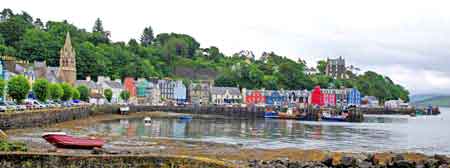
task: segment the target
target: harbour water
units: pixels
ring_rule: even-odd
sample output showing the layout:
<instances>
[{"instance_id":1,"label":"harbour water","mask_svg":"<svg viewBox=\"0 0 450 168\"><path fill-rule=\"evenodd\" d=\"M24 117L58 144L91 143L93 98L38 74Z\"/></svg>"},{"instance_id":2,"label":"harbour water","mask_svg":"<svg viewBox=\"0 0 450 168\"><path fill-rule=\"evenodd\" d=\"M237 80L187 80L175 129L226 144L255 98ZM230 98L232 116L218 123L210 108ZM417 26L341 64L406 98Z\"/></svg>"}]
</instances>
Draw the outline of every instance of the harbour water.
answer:
<instances>
[{"instance_id":1,"label":"harbour water","mask_svg":"<svg viewBox=\"0 0 450 168\"><path fill-rule=\"evenodd\" d=\"M113 120L97 122L60 128L37 128L25 130L10 137L14 140L24 141L31 144L35 143L46 144L45 140L40 137L43 132L59 130L77 136L84 136L99 135L107 139L106 147L120 147L125 144L147 149L146 144L150 143L152 138L166 138L180 140L234 144L247 148L277 149L284 148L312 149L351 152L383 152L387 151L400 152L418 152L428 154L450 154L450 117L450 109L442 108L440 116L419 116L415 117L395 115L371 115L365 116L365 122L361 123L310 122L303 121L270 119L248 120L200 119L195 117L191 120L181 120L176 117L162 118L152 117L152 124L145 124L143 118Z\"/></svg>"},{"instance_id":2,"label":"harbour water","mask_svg":"<svg viewBox=\"0 0 450 168\"><path fill-rule=\"evenodd\" d=\"M90 134L101 133L117 137L117 141L129 139L145 142L147 138L161 137L168 138L222 143L239 144L246 148L265 148L269 149L282 148L319 149L337 151L362 152L379 152L384 151L407 152L419 152L429 154L450 154L450 120L450 109L443 109L440 116L419 116L415 117L403 116L365 116L365 122L361 123L310 122L290 120L263 119L259 120L232 120L194 119L187 121L183 121L176 118L153 118L153 123L146 126L141 118L122 120L117 120L94 124L85 129Z\"/></svg>"}]
</instances>

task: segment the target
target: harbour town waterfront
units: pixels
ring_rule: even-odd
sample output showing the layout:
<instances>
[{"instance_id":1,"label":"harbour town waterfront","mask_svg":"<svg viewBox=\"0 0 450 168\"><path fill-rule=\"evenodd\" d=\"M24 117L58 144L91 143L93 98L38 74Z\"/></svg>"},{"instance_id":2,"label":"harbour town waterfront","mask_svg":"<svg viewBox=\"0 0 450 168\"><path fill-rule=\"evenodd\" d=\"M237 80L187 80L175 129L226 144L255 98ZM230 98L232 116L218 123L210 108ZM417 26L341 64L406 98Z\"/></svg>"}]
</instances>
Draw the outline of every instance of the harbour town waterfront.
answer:
<instances>
[{"instance_id":1,"label":"harbour town waterfront","mask_svg":"<svg viewBox=\"0 0 450 168\"><path fill-rule=\"evenodd\" d=\"M240 119L210 115L195 115L192 120L186 121L181 120L176 116L185 115L181 113L153 112L134 112L127 116L113 114L99 115L40 128L16 129L7 131L10 140L25 142L29 147L31 152L44 153L80 154L84 155L94 153L98 151L61 149L54 150L52 146L44 141L40 136L44 132L57 130L80 136L94 136L104 138L107 142L103 150L97 152L115 155L133 155L137 157L148 154L157 154L161 156L172 155L186 155L217 159L230 165L241 165L268 164L278 159L284 162L306 164L304 160L326 162L321 160L335 155L344 156L352 156L352 160L361 157L371 157L366 154L356 155L358 153L366 153L379 154L384 157L393 157L404 152L423 153L428 155L416 154L401 157L423 159L419 163L423 164L435 154L449 155L450 148L446 142L450 137L444 132L430 132L443 127L447 127L450 119L450 110L444 108L441 116L422 116L413 118L406 115L400 116L366 116L364 123L346 123L308 122L289 120L267 119ZM152 125L146 126L142 118L147 116L152 116ZM267 161L252 161L256 158ZM249 152L254 153L253 155L245 154ZM330 153L326 151L333 151L338 153ZM300 156L304 156L303 161Z\"/></svg>"},{"instance_id":2,"label":"harbour town waterfront","mask_svg":"<svg viewBox=\"0 0 450 168\"><path fill-rule=\"evenodd\" d=\"M353 53L336 50L317 52L327 56L315 56L305 43L298 41L291 44L281 42L275 46L293 46L302 48L302 52L289 56L263 50L259 56L245 49L232 54L226 53L215 46L206 47L189 34L165 33L154 34L152 26L147 25L143 30L139 40L130 39L126 42L112 40L112 32L104 29L102 20L97 18L91 31L77 26L68 20L43 22L24 11L17 13L6 7L0 13L0 167L158 167L162 168L185 167L253 167L257 168L330 167L344 168L349 167L450 167L450 135L446 129L450 127L450 109L433 105L428 97L422 98L422 104L412 104L409 87L403 86L402 74L386 76L372 70L359 68L362 59L352 57ZM143 12L139 15L158 13L157 17L163 17L172 12L174 5L163 12L153 12L161 8L156 5L144 5L152 8L151 12ZM130 21L148 20L128 16L129 12L119 12ZM179 26L197 26L202 24L187 24L168 19ZM448 80L437 80L436 86L444 86ZM98 6L93 3L72 3L69 9L78 4ZM385 71L385 67L379 68L365 65L365 68ZM38 6L51 6L64 3L45 4L44 0ZM190 11L177 16L181 21ZM190 23L203 19L189 18ZM277 36L291 37L280 32ZM212 16L220 12L207 12ZM121 5L121 11L129 10ZM116 17L111 21L124 20ZM357 48L365 51L364 45ZM281 23L281 27L292 27ZM348 47L348 51L359 51ZM271 48L264 43L264 49ZM230 24L220 24L217 28ZM306 22L302 20L291 24ZM371 59L370 64L378 62Z\"/></svg>"}]
</instances>

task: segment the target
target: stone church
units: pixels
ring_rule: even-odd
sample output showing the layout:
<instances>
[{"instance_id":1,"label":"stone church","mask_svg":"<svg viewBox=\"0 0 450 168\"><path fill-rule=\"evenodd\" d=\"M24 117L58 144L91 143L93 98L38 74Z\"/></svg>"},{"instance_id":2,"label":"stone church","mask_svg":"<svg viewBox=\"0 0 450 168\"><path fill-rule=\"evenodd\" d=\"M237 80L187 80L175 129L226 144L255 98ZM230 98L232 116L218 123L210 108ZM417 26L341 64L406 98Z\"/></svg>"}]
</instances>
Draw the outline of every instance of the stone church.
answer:
<instances>
[{"instance_id":1,"label":"stone church","mask_svg":"<svg viewBox=\"0 0 450 168\"><path fill-rule=\"evenodd\" d=\"M62 49L61 47L60 54L60 59L58 72L57 74L59 81L68 83L72 85L74 85L76 80L76 62L75 51L72 47L71 40L69 32L68 32L66 36L65 44L64 45Z\"/></svg>"},{"instance_id":2,"label":"stone church","mask_svg":"<svg viewBox=\"0 0 450 168\"><path fill-rule=\"evenodd\" d=\"M65 82L74 85L76 80L76 61L75 52L72 46L71 41L70 35L71 34L67 33L64 46L60 51L60 56L59 67L47 67L46 61L35 61L33 66L36 79L42 78L46 79L50 82L54 83Z\"/></svg>"}]
</instances>

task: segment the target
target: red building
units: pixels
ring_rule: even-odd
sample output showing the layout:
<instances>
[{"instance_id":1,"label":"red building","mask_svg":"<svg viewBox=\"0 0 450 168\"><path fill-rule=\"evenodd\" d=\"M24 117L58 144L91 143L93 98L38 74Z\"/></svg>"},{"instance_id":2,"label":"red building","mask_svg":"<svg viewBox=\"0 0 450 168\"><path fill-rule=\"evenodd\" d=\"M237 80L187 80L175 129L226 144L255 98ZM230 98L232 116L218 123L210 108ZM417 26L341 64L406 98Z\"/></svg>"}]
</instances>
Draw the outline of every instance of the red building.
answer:
<instances>
[{"instance_id":1,"label":"red building","mask_svg":"<svg viewBox=\"0 0 450 168\"><path fill-rule=\"evenodd\" d=\"M325 106L336 106L336 95L331 93L322 93L322 95L323 101Z\"/></svg>"},{"instance_id":2,"label":"red building","mask_svg":"<svg viewBox=\"0 0 450 168\"><path fill-rule=\"evenodd\" d=\"M134 78L130 77L126 77L124 80L124 84L125 90L126 90L130 93L130 97L135 97L136 95L136 87Z\"/></svg>"},{"instance_id":3,"label":"red building","mask_svg":"<svg viewBox=\"0 0 450 168\"><path fill-rule=\"evenodd\" d=\"M311 98L311 103L312 105L316 105L323 106L324 105L324 101L323 94L322 94L320 86L316 86L311 93L310 100Z\"/></svg>"},{"instance_id":4,"label":"red building","mask_svg":"<svg viewBox=\"0 0 450 168\"><path fill-rule=\"evenodd\" d=\"M266 97L262 94L260 90L248 90L245 94L245 103L248 104L264 104L266 101Z\"/></svg>"}]
</instances>

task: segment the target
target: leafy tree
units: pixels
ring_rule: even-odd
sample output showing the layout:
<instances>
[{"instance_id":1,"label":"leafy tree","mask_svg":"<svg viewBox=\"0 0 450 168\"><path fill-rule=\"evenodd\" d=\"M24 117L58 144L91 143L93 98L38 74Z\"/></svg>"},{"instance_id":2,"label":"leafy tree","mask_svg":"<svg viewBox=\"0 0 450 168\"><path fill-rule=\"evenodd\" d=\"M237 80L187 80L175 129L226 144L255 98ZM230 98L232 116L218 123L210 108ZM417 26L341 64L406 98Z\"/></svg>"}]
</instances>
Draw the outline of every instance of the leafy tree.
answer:
<instances>
[{"instance_id":1,"label":"leafy tree","mask_svg":"<svg viewBox=\"0 0 450 168\"><path fill-rule=\"evenodd\" d=\"M9 17L6 21L0 22L0 34L2 34L6 45L11 46L17 47L17 43L18 43L22 36L28 28L32 27L32 25L27 22L23 17L17 16L10 16L12 17L7 16Z\"/></svg>"},{"instance_id":2,"label":"leafy tree","mask_svg":"<svg viewBox=\"0 0 450 168\"><path fill-rule=\"evenodd\" d=\"M72 99L75 100L79 100L80 98L80 92L77 90L79 89L73 88L73 89L72 93L73 91Z\"/></svg>"},{"instance_id":3,"label":"leafy tree","mask_svg":"<svg viewBox=\"0 0 450 168\"><path fill-rule=\"evenodd\" d=\"M61 100L66 101L70 100L72 98L72 94L73 88L71 87L72 86L66 83L62 83L61 86L61 87L63 90L63 97L62 95Z\"/></svg>"},{"instance_id":4,"label":"leafy tree","mask_svg":"<svg viewBox=\"0 0 450 168\"><path fill-rule=\"evenodd\" d=\"M12 10L8 8L6 8L2 10L0 18L0 21L4 21L8 19L13 16L14 16L14 14Z\"/></svg>"},{"instance_id":5,"label":"leafy tree","mask_svg":"<svg viewBox=\"0 0 450 168\"><path fill-rule=\"evenodd\" d=\"M2 79L0 79L0 97L4 98L5 95L6 81Z\"/></svg>"},{"instance_id":6,"label":"leafy tree","mask_svg":"<svg viewBox=\"0 0 450 168\"><path fill-rule=\"evenodd\" d=\"M111 102L112 96L113 93L111 89L107 88L109 89L105 89L104 92L104 94L105 98L109 101L107 102Z\"/></svg>"},{"instance_id":7,"label":"leafy tree","mask_svg":"<svg viewBox=\"0 0 450 168\"><path fill-rule=\"evenodd\" d=\"M120 95L121 99L125 101L126 103L130 97L130 92L129 92L125 90L121 92Z\"/></svg>"},{"instance_id":8,"label":"leafy tree","mask_svg":"<svg viewBox=\"0 0 450 168\"><path fill-rule=\"evenodd\" d=\"M327 65L327 62L325 60L321 60L317 62L317 66L316 68L319 72L321 74L325 74L326 69Z\"/></svg>"},{"instance_id":9,"label":"leafy tree","mask_svg":"<svg viewBox=\"0 0 450 168\"><path fill-rule=\"evenodd\" d=\"M27 95L30 90L30 85L26 77L22 75L18 75L13 77L9 80L7 89L8 95L14 99L17 103L21 103L27 96Z\"/></svg>"},{"instance_id":10,"label":"leafy tree","mask_svg":"<svg viewBox=\"0 0 450 168\"><path fill-rule=\"evenodd\" d=\"M44 24L41 20L40 18L36 18L36 19L33 24L37 29L42 29L40 30L44 29Z\"/></svg>"},{"instance_id":11,"label":"leafy tree","mask_svg":"<svg viewBox=\"0 0 450 168\"><path fill-rule=\"evenodd\" d=\"M60 100L64 93L64 91L61 86L60 84L56 83L50 83L49 86L49 95L50 99L54 100L57 101L55 100Z\"/></svg>"},{"instance_id":12,"label":"leafy tree","mask_svg":"<svg viewBox=\"0 0 450 168\"><path fill-rule=\"evenodd\" d=\"M43 101L43 102L47 100L49 96L49 82L45 79L38 79L33 83L32 88L33 91L39 101Z\"/></svg>"},{"instance_id":13,"label":"leafy tree","mask_svg":"<svg viewBox=\"0 0 450 168\"><path fill-rule=\"evenodd\" d=\"M109 32L105 31L103 27L102 20L101 22L100 18L97 18L94 24L93 31L91 35L90 40L91 42L97 45L98 44L105 43L109 43Z\"/></svg>"},{"instance_id":14,"label":"leafy tree","mask_svg":"<svg viewBox=\"0 0 450 168\"><path fill-rule=\"evenodd\" d=\"M144 28L143 33L141 36L141 40L140 38L141 43L143 46L147 46L151 45L152 42L154 38L153 30L151 26Z\"/></svg>"},{"instance_id":15,"label":"leafy tree","mask_svg":"<svg viewBox=\"0 0 450 168\"><path fill-rule=\"evenodd\" d=\"M84 85L81 85L77 87L77 89L80 95L79 98L80 96L80 100L85 101L89 101L89 91L88 87Z\"/></svg>"}]
</instances>

